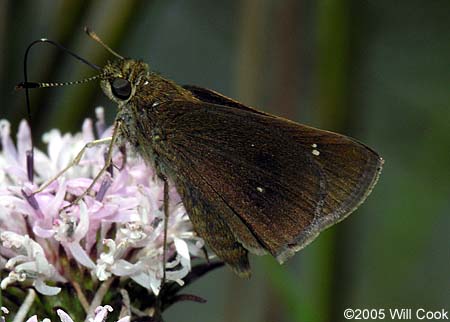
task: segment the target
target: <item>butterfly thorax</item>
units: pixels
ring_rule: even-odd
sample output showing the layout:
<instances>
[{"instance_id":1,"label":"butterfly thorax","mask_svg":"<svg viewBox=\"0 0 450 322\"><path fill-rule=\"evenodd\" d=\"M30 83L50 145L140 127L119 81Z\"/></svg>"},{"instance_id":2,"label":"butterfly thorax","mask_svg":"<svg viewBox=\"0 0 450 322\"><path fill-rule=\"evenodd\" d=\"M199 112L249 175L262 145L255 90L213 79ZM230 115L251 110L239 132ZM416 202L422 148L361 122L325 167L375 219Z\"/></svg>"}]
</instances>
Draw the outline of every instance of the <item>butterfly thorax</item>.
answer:
<instances>
[{"instance_id":1,"label":"butterfly thorax","mask_svg":"<svg viewBox=\"0 0 450 322\"><path fill-rule=\"evenodd\" d=\"M158 74L150 71L148 65L141 61L129 59L110 61L104 68L101 82L101 86L105 94L112 100L118 104L118 111L116 119L120 123L119 140L130 143L135 149L137 153L153 166L158 166L156 159L158 158L158 149L162 144L165 137L164 128L161 127L158 117L157 107L162 104L169 104L174 101L198 102L191 92L178 85L174 82L164 78Z\"/></svg>"}]
</instances>

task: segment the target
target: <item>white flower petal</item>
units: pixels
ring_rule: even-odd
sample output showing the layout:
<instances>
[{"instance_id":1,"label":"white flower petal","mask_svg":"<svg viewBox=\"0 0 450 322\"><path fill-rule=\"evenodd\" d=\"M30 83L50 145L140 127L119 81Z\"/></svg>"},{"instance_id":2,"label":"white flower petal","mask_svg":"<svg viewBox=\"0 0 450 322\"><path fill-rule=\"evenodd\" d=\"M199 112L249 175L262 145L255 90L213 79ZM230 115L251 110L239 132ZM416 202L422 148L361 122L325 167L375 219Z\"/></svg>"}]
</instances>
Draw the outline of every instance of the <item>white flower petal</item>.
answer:
<instances>
[{"instance_id":1,"label":"white flower petal","mask_svg":"<svg viewBox=\"0 0 450 322\"><path fill-rule=\"evenodd\" d=\"M54 198L52 198L51 202L48 202L44 208L43 206L43 212L47 218L53 218L58 214L64 200L64 199L66 192L66 183L64 179L63 179L59 186L59 187Z\"/></svg>"},{"instance_id":2,"label":"white flower petal","mask_svg":"<svg viewBox=\"0 0 450 322\"><path fill-rule=\"evenodd\" d=\"M90 119L85 119L82 125L82 136L84 141L86 142L90 142L95 140L94 132L93 131L92 120Z\"/></svg>"},{"instance_id":3,"label":"white flower petal","mask_svg":"<svg viewBox=\"0 0 450 322\"><path fill-rule=\"evenodd\" d=\"M95 270L95 274L100 281L105 281L113 274L109 271L108 270L108 266L110 266L105 264L105 263L98 263L96 266Z\"/></svg>"},{"instance_id":4,"label":"white flower petal","mask_svg":"<svg viewBox=\"0 0 450 322\"><path fill-rule=\"evenodd\" d=\"M188 246L186 242L182 239L175 237L174 238L174 243L177 251L183 259L187 260L187 262L190 262L190 256Z\"/></svg>"},{"instance_id":5,"label":"white flower petal","mask_svg":"<svg viewBox=\"0 0 450 322\"><path fill-rule=\"evenodd\" d=\"M51 164L51 161L49 157L44 153L36 148L34 148L33 157L34 155L34 168L36 172L40 179L39 183L40 182L42 182L48 179L53 175L55 174L55 171Z\"/></svg>"},{"instance_id":6,"label":"white flower petal","mask_svg":"<svg viewBox=\"0 0 450 322\"><path fill-rule=\"evenodd\" d=\"M2 119L1 121L0 119L0 127L1 145L3 150L3 154L7 162L7 164L14 165L18 165L17 160L18 159L17 155L17 151L10 136L10 123L6 120Z\"/></svg>"},{"instance_id":7,"label":"white flower petal","mask_svg":"<svg viewBox=\"0 0 450 322\"><path fill-rule=\"evenodd\" d=\"M122 259L118 259L111 268L111 271L117 276L130 276L135 274L141 270L142 270L143 265L139 262L135 264L133 264L128 261Z\"/></svg>"},{"instance_id":8,"label":"white flower petal","mask_svg":"<svg viewBox=\"0 0 450 322\"><path fill-rule=\"evenodd\" d=\"M15 166L10 166L6 167L5 172L6 172L10 175L9 176L14 178L16 182L22 183L28 181L28 178L27 173L24 167L17 166L13 165Z\"/></svg>"},{"instance_id":9,"label":"white flower petal","mask_svg":"<svg viewBox=\"0 0 450 322\"><path fill-rule=\"evenodd\" d=\"M84 266L88 268L93 269L95 268L95 264L86 252L80 245L77 241L72 243L68 243L66 244L67 248L71 251L71 253L78 262Z\"/></svg>"},{"instance_id":10,"label":"white flower petal","mask_svg":"<svg viewBox=\"0 0 450 322\"><path fill-rule=\"evenodd\" d=\"M51 238L55 233L54 229L52 228L49 229L43 228L37 225L33 226L33 233L37 236L43 238Z\"/></svg>"},{"instance_id":11,"label":"white flower petal","mask_svg":"<svg viewBox=\"0 0 450 322\"><path fill-rule=\"evenodd\" d=\"M78 241L82 239L87 233L89 229L89 216L87 208L85 203L84 202L80 202L80 214L79 212L80 217L79 222L76 228L73 236L76 241Z\"/></svg>"},{"instance_id":12,"label":"white flower petal","mask_svg":"<svg viewBox=\"0 0 450 322\"><path fill-rule=\"evenodd\" d=\"M51 296L57 295L61 290L61 288L57 287L49 286L44 283L41 279L36 279L33 284L37 291L42 294L44 295Z\"/></svg>"},{"instance_id":13,"label":"white flower petal","mask_svg":"<svg viewBox=\"0 0 450 322\"><path fill-rule=\"evenodd\" d=\"M27 318L26 322L38 322L38 320L37 315L35 315L31 316L28 320Z\"/></svg>"},{"instance_id":14,"label":"white flower petal","mask_svg":"<svg viewBox=\"0 0 450 322\"><path fill-rule=\"evenodd\" d=\"M70 316L64 311L60 309L57 309L57 313L61 321L62 322L74 322Z\"/></svg>"},{"instance_id":15,"label":"white flower petal","mask_svg":"<svg viewBox=\"0 0 450 322\"><path fill-rule=\"evenodd\" d=\"M94 322L103 322L105 321L108 314L108 313L113 311L112 307L108 305L104 305L106 306L99 306L95 309L94 313L95 315L93 321Z\"/></svg>"},{"instance_id":16,"label":"white flower petal","mask_svg":"<svg viewBox=\"0 0 450 322\"><path fill-rule=\"evenodd\" d=\"M49 157L51 161L51 165L53 165L53 171L56 171L60 169L57 166L58 161L61 149L62 149L62 139L61 134L59 130L53 129L43 135L42 140L45 143L47 143L47 152Z\"/></svg>"},{"instance_id":17,"label":"white flower petal","mask_svg":"<svg viewBox=\"0 0 450 322\"><path fill-rule=\"evenodd\" d=\"M150 275L143 273L139 273L141 274L133 275L131 278L137 283L147 289L148 289L150 286L156 296L159 294L159 288L160 284L159 280L155 279L152 279Z\"/></svg>"},{"instance_id":18,"label":"white flower petal","mask_svg":"<svg viewBox=\"0 0 450 322\"><path fill-rule=\"evenodd\" d=\"M17 135L17 145L18 159L20 160L20 164L24 167L26 167L26 152L31 150L32 146L31 139L31 132L29 127L26 121L23 119L20 123L19 128Z\"/></svg>"},{"instance_id":19,"label":"white flower petal","mask_svg":"<svg viewBox=\"0 0 450 322\"><path fill-rule=\"evenodd\" d=\"M8 248L12 248L14 247L19 249L22 245L24 241L24 236L16 234L16 233L9 231L5 231L1 233L0 238L3 243L3 247L4 246Z\"/></svg>"}]
</instances>

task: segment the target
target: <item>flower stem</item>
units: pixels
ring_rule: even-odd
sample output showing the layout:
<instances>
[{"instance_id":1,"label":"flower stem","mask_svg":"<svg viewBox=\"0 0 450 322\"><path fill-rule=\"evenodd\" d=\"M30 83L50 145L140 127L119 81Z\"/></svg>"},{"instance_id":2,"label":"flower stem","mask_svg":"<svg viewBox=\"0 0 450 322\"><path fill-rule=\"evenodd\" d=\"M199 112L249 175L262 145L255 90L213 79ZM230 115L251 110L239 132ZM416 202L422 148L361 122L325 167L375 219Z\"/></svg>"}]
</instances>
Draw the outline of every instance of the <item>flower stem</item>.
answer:
<instances>
[{"instance_id":1,"label":"flower stem","mask_svg":"<svg viewBox=\"0 0 450 322\"><path fill-rule=\"evenodd\" d=\"M129 295L127 291L128 290L122 289L120 291L123 301L122 299L122 305L121 310L119 316L121 318L127 316L131 316L131 303Z\"/></svg>"},{"instance_id":2,"label":"flower stem","mask_svg":"<svg viewBox=\"0 0 450 322\"><path fill-rule=\"evenodd\" d=\"M110 287L112 282L113 282L114 278L109 278L109 279L102 283L98 289L92 301L87 314L86 321L90 320L89 319L89 318L94 317L94 312L97 307L101 305L103 299Z\"/></svg>"},{"instance_id":3,"label":"flower stem","mask_svg":"<svg viewBox=\"0 0 450 322\"><path fill-rule=\"evenodd\" d=\"M32 290L31 287L28 291L28 294L19 309L13 320L13 322L23 322L31 307L36 297L36 293L33 288Z\"/></svg>"},{"instance_id":4,"label":"flower stem","mask_svg":"<svg viewBox=\"0 0 450 322\"><path fill-rule=\"evenodd\" d=\"M74 288L76 291L79 301L86 313L88 313L90 308L89 305L89 303L84 294L78 282L73 281L72 284Z\"/></svg>"}]
</instances>

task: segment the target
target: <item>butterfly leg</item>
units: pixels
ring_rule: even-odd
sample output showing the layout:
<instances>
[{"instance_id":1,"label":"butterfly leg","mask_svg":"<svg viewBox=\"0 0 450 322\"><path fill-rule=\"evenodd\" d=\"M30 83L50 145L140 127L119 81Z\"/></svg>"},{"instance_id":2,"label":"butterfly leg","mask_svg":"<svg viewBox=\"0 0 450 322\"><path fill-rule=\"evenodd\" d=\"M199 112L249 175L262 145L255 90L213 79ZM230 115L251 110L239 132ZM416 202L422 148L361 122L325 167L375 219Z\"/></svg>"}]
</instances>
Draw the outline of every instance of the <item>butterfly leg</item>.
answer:
<instances>
[{"instance_id":1,"label":"butterfly leg","mask_svg":"<svg viewBox=\"0 0 450 322\"><path fill-rule=\"evenodd\" d=\"M109 138L105 138L97 140L92 141L85 144L84 146L72 161L64 168L60 171L54 176L41 185L38 189L33 192L33 194L36 194L41 192L47 188L50 184L56 180L71 168L74 166L78 165L87 149L100 145L102 145L110 143L112 139L112 137L107 137Z\"/></svg>"},{"instance_id":2,"label":"butterfly leg","mask_svg":"<svg viewBox=\"0 0 450 322\"><path fill-rule=\"evenodd\" d=\"M115 143L117 140L119 133L120 122L116 122L115 126L114 124L114 129L113 134L111 138L107 138L109 139L108 153L105 159L105 163L101 170L100 170L92 181L88 188L80 195L70 204L62 209L63 210L64 210L75 204L76 204L86 196L92 189L95 184L103 174L103 173L109 169L112 161L113 148Z\"/></svg>"},{"instance_id":3,"label":"butterfly leg","mask_svg":"<svg viewBox=\"0 0 450 322\"><path fill-rule=\"evenodd\" d=\"M163 246L163 274L162 285L163 287L166 281L166 272L167 250L167 232L168 228L169 210L169 187L168 180L166 176L161 176L164 183L163 194L163 201L164 221L164 225Z\"/></svg>"}]
</instances>

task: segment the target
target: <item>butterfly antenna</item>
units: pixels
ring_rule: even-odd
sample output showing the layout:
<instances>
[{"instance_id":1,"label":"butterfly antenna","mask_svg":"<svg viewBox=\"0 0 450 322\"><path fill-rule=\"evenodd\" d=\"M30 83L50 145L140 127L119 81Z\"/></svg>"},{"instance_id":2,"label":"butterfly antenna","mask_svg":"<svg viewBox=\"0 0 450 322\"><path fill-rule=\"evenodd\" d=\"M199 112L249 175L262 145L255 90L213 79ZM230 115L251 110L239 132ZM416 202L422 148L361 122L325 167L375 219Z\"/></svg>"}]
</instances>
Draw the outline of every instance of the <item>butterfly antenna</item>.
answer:
<instances>
[{"instance_id":1,"label":"butterfly antenna","mask_svg":"<svg viewBox=\"0 0 450 322\"><path fill-rule=\"evenodd\" d=\"M16 89L25 89L26 97L26 101L28 121L30 128L33 128L32 123L31 111L29 95L29 89L32 88L51 87L76 84L83 83L97 78L101 75L98 75L79 81L63 83L44 83L28 82L28 70L27 66L29 51L30 53L31 48L37 44L43 43L47 43L52 45L92 68L98 71L102 71L102 68L90 62L66 48L60 44L52 40L44 38L37 40L33 41L27 48L25 52L24 59L24 81L16 86ZM31 150L27 151L27 160L28 178L30 182L33 182L34 170L33 162L34 158L34 144L31 138Z\"/></svg>"},{"instance_id":2,"label":"butterfly antenna","mask_svg":"<svg viewBox=\"0 0 450 322\"><path fill-rule=\"evenodd\" d=\"M99 74L81 80L64 82L50 82L52 83L44 82L27 82L29 81L18 83L20 84L16 85L16 89L20 90L20 89L41 88L57 87L82 84L90 81L98 79L103 74Z\"/></svg>"},{"instance_id":3,"label":"butterfly antenna","mask_svg":"<svg viewBox=\"0 0 450 322\"><path fill-rule=\"evenodd\" d=\"M87 27L84 28L84 29L88 36L105 48L110 53L118 58L123 60L125 58L116 52L103 42L95 32L91 30Z\"/></svg>"}]
</instances>

